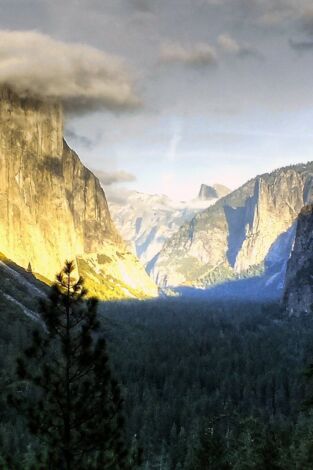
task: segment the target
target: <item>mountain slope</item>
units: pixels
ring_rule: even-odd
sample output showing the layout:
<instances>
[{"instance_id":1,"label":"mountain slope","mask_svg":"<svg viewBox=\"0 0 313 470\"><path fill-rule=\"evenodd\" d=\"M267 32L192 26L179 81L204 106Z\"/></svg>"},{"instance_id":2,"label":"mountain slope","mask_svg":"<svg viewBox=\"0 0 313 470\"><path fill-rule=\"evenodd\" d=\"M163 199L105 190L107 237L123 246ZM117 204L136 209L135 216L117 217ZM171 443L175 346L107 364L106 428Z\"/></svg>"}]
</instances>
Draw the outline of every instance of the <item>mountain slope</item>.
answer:
<instances>
[{"instance_id":1,"label":"mountain slope","mask_svg":"<svg viewBox=\"0 0 313 470\"><path fill-rule=\"evenodd\" d=\"M277 255L281 266L288 258L288 250L285 246L290 246L290 241L286 244L286 238L303 205L312 200L313 163L279 169L269 174L261 175L249 181L240 188L223 198L202 213L196 215L190 223L184 224L178 232L166 243L151 267L151 274L160 286L175 286L184 285L205 287L220 281L244 275L248 276L264 272L266 265L278 264Z\"/></svg>"},{"instance_id":2,"label":"mountain slope","mask_svg":"<svg viewBox=\"0 0 313 470\"><path fill-rule=\"evenodd\" d=\"M0 302L2 311L13 309L17 310L22 317L27 317L35 321L39 321L38 310L38 300L46 295L48 291L47 285L38 280L32 273L28 272L11 261L7 259L4 255L0 253Z\"/></svg>"},{"instance_id":3,"label":"mountain slope","mask_svg":"<svg viewBox=\"0 0 313 470\"><path fill-rule=\"evenodd\" d=\"M217 200L217 196L203 198L185 202L176 202L164 195L153 195L136 192L131 192L126 201L120 202L109 202L110 209L113 218L121 234L133 251L139 258L146 265L157 255L165 243L179 228L184 223L191 220L195 214L213 204Z\"/></svg>"},{"instance_id":4,"label":"mountain slope","mask_svg":"<svg viewBox=\"0 0 313 470\"><path fill-rule=\"evenodd\" d=\"M65 259L74 259L80 274L84 275L91 294L96 294L103 299L153 296L157 294L157 289L133 254L127 250L112 221L105 196L98 180L80 161L77 155L67 145L63 139L63 117L60 105L19 98L7 89L2 89L0 95L0 252L25 269L30 263L33 272L51 280L62 267Z\"/></svg>"}]
</instances>

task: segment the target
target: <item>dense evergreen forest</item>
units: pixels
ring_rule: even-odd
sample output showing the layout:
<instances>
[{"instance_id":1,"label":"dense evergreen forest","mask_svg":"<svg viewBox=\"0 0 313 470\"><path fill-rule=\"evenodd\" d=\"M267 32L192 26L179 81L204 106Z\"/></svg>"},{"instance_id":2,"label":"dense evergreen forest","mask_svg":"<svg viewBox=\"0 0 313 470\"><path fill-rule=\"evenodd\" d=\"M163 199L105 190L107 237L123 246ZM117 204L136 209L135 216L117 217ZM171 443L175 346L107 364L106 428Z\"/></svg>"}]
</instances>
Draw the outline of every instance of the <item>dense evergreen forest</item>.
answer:
<instances>
[{"instance_id":1,"label":"dense evergreen forest","mask_svg":"<svg viewBox=\"0 0 313 470\"><path fill-rule=\"evenodd\" d=\"M177 470L236 469L313 469L313 415L304 403L310 398L311 388L310 381L305 373L313 359L313 322L309 316L287 318L278 305L247 303L210 303L174 299L146 302L107 303L100 306L102 328L107 338L113 370L122 387L127 438L131 448L141 447L143 451L143 469ZM12 468L31 468L33 453L37 443L26 433L24 419L8 406L5 397L16 380L14 374L16 357L28 343L33 327L31 320L3 302L0 295L0 330L1 408L0 446L2 455L12 455Z\"/></svg>"}]
</instances>

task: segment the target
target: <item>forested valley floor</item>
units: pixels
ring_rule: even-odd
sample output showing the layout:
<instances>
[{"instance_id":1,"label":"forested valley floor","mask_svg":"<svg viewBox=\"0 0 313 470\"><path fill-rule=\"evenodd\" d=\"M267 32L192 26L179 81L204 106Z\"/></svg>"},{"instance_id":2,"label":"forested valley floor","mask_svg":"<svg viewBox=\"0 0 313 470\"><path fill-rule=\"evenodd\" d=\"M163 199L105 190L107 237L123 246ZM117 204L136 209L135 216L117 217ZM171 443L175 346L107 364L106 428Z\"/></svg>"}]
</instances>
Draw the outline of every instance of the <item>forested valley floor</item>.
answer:
<instances>
[{"instance_id":1,"label":"forested valley floor","mask_svg":"<svg viewBox=\"0 0 313 470\"><path fill-rule=\"evenodd\" d=\"M147 302L106 303L100 306L103 330L108 341L113 370L122 387L128 442L134 447L142 447L144 458L143 469L178 470L235 469L313 469L313 415L305 404L312 394L311 384L305 373L313 359L313 322L310 316L288 318L277 304L202 302L173 299ZM1 399L0 454L13 454L15 460L26 469L36 445L26 432L23 419L7 406L5 397L13 382L16 357L27 344L34 324L12 305L2 302L0 297L0 341Z\"/></svg>"}]
</instances>

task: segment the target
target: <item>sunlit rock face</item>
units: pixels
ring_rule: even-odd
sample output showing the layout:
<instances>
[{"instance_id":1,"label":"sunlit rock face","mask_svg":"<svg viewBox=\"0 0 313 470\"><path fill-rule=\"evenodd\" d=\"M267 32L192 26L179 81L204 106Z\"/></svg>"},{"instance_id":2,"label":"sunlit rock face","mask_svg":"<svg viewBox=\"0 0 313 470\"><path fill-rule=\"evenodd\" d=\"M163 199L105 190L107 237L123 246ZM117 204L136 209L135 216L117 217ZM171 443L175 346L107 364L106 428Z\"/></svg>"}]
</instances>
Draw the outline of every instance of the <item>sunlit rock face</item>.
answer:
<instances>
[{"instance_id":1,"label":"sunlit rock face","mask_svg":"<svg viewBox=\"0 0 313 470\"><path fill-rule=\"evenodd\" d=\"M272 245L282 233L286 232L293 223L302 207L305 202L304 188L306 179L302 178L301 174L294 170L288 170L290 171L278 173L272 178L261 177L256 181L253 197L247 201L245 209L242 239L242 244L236 255L234 267L237 272L241 272L247 270L250 266L257 265L263 262Z\"/></svg>"},{"instance_id":2,"label":"sunlit rock face","mask_svg":"<svg viewBox=\"0 0 313 470\"><path fill-rule=\"evenodd\" d=\"M84 274L91 293L97 294L104 298L142 297L156 295L157 289L135 257L126 248L112 222L104 193L97 178L81 163L77 155L67 145L63 139L63 114L60 105L52 103L43 103L31 100L20 99L5 88L0 95L0 251L22 267L27 267L30 262L33 272L52 281L66 259L76 259L79 272Z\"/></svg>"},{"instance_id":3,"label":"sunlit rock face","mask_svg":"<svg viewBox=\"0 0 313 470\"><path fill-rule=\"evenodd\" d=\"M151 273L160 286L192 285L199 287L205 287L214 283L240 276L251 276L263 272L269 255L274 248L277 252L280 240L284 239L283 234L290 230L304 204L312 201L313 163L280 169L272 173L262 175L248 182L240 188L225 197L203 212L195 216L191 222L184 225L165 245L152 266Z\"/></svg>"},{"instance_id":4,"label":"sunlit rock face","mask_svg":"<svg viewBox=\"0 0 313 470\"><path fill-rule=\"evenodd\" d=\"M286 277L284 299L283 303L287 311L291 315L298 315L302 313L312 313L313 297L313 284L312 280L313 272L313 205L309 205L303 208L298 218L296 234L294 246L291 256L288 262Z\"/></svg>"}]
</instances>

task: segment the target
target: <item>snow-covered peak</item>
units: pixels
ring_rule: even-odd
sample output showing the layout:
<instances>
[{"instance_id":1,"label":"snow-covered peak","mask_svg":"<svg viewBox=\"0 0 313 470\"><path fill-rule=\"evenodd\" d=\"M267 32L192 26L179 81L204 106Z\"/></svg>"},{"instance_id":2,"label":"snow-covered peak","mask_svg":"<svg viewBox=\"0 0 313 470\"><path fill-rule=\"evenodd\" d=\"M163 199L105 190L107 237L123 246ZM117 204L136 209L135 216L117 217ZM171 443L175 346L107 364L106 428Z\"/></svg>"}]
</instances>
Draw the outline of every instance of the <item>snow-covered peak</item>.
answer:
<instances>
[{"instance_id":1,"label":"snow-covered peak","mask_svg":"<svg viewBox=\"0 0 313 470\"><path fill-rule=\"evenodd\" d=\"M108 199L111 214L114 222L125 240L145 265L157 255L161 249L165 241L173 235L183 223L192 219L196 213L205 209L216 202L217 198L207 200L203 200L196 198L190 201L174 201L167 196L162 194L150 194L131 191L124 200L119 202Z\"/></svg>"}]
</instances>

